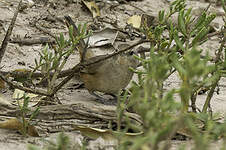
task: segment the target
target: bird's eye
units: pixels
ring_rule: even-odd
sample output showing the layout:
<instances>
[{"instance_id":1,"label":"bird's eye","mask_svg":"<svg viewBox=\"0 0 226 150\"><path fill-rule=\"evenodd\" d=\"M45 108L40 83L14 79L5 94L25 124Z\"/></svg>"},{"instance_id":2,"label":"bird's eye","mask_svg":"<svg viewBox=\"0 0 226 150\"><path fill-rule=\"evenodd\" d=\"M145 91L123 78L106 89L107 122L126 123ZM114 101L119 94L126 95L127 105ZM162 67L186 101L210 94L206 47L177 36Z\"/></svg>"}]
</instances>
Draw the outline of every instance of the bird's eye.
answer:
<instances>
[{"instance_id":1,"label":"bird's eye","mask_svg":"<svg viewBox=\"0 0 226 150\"><path fill-rule=\"evenodd\" d=\"M133 55L134 53L135 52L131 51L130 50L129 55Z\"/></svg>"}]
</instances>

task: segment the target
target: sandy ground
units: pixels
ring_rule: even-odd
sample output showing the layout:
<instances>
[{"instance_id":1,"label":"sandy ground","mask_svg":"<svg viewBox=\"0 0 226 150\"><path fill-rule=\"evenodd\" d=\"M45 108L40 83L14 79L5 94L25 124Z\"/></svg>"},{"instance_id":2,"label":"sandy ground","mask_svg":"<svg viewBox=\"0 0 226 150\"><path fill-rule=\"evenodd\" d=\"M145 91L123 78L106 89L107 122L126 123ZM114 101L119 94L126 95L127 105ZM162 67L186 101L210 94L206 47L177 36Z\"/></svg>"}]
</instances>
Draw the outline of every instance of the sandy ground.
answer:
<instances>
[{"instance_id":1,"label":"sandy ground","mask_svg":"<svg viewBox=\"0 0 226 150\"><path fill-rule=\"evenodd\" d=\"M59 22L50 21L46 21L49 15L48 11L58 17L63 18L63 16L68 15L72 16L72 18L78 22L92 22L92 17L88 11L81 6L81 4L76 2L67 6L65 1L60 2L52 0L45 4L36 0L33 6L30 6L32 0L25 0L23 1L29 3L29 7L19 14L13 32L12 37L18 37L25 38L23 37L33 38L41 36L49 36L42 34L44 33L31 25L38 17L48 30L55 34L62 32L66 33L67 29L66 26ZM17 44L13 44L9 43L7 50L2 62L1 66L4 66L3 70L7 71L22 68L27 68L30 66L34 66L34 59L38 57L38 52L45 46L41 45L21 46ZM24 138L15 132L2 129L0 129L0 150L9 150L13 149L22 150L26 149L27 143L43 145L42 139L51 139L55 140L57 133L47 135L41 138L32 138L34 137ZM19 0L2 0L0 3L0 41L2 41L10 22ZM124 27L128 17L135 14L141 14L141 11L129 5L123 4L125 5L118 6L115 11L109 11L100 15L107 16L118 21L120 26ZM66 88L57 93L63 104L71 104L75 100L87 101L95 99L85 89L77 90L68 90ZM158 10L167 9L169 5L167 1L163 0L156 1L154 0L142 0L144 1L131 2L149 14L154 15L158 14ZM226 113L226 101L225 96L226 92L226 79L222 79L220 82L220 92L217 96L215 92L211 105L214 112L219 112L222 114ZM194 15L197 15L208 6L208 3L196 1L188 1L188 5L193 7L194 11ZM218 39L215 36L201 47L213 54L215 50L219 47ZM165 83L167 89L174 87L178 87L180 84L176 75L172 75ZM104 145L112 145L114 143L105 143L99 139L91 142L89 149L99 149L100 147L106 149ZM71 137L71 141L81 143L82 136L77 132L65 133ZM65 67L67 68L79 62L78 53L75 53L69 60ZM181 144L186 144L189 148L192 142L193 141L187 141L183 142L179 141L172 141L173 145L172 149L176 149ZM220 15L214 20L213 25L218 30L223 23ZM200 108L203 105L206 94L198 96L197 104ZM94 51L98 55L112 52L112 49L98 49ZM224 13L222 9L212 5L209 10L218 14ZM10 99L12 91L7 91L5 95ZM215 147L220 144L217 142L212 145L213 149L219 149ZM110 146L107 149L112 149Z\"/></svg>"}]
</instances>

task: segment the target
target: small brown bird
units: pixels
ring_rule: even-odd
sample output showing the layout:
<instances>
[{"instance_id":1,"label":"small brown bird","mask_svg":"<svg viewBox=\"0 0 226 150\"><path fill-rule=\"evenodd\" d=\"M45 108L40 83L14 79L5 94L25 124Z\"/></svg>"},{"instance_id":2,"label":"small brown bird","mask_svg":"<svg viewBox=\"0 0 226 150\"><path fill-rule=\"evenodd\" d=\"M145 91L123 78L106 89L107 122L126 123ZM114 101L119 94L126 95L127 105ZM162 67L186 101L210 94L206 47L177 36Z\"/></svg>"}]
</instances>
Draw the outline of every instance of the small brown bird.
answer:
<instances>
[{"instance_id":1,"label":"small brown bird","mask_svg":"<svg viewBox=\"0 0 226 150\"><path fill-rule=\"evenodd\" d=\"M96 96L99 100L103 100L103 98L93 92L97 91L102 92L111 95L117 95L121 89L125 88L128 85L132 78L133 74L133 72L129 69L130 67L135 68L138 66L138 60L134 58L133 53L131 50L130 52L126 53L122 53L109 58L99 62L85 67L81 69L80 73L80 77L82 81L83 81L85 86L91 94ZM84 57L84 59L85 63L90 63L95 62L98 60L105 58L107 55L92 56L92 51L87 51L87 53L83 56L84 51L84 41L79 41L81 42L77 48L78 49L80 54L81 60L84 60L81 58ZM76 27L70 17L66 16L68 17L65 17L66 21L68 24L74 26L74 32L76 32Z\"/></svg>"},{"instance_id":2,"label":"small brown bird","mask_svg":"<svg viewBox=\"0 0 226 150\"><path fill-rule=\"evenodd\" d=\"M132 80L133 72L128 68L133 67L131 68L136 68L138 64L138 60L135 59L132 52L128 52L130 53L123 53L112 57L103 61L93 64L82 69L80 73L80 77L83 82L84 82L85 86L92 95L98 96L93 92L97 91L112 95L117 95L121 89L125 88L129 83ZM88 59L87 62L93 62L99 59L106 57L106 55L99 55L101 56L96 56Z\"/></svg>"}]
</instances>

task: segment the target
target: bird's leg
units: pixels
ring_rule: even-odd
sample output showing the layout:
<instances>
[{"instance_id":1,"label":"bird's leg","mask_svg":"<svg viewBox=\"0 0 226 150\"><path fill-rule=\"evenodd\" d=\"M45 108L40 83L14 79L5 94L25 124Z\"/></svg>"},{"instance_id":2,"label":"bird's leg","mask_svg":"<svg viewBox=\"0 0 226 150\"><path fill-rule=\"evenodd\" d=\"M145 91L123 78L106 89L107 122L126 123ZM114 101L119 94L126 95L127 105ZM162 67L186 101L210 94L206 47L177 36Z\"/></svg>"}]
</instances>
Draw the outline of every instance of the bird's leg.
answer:
<instances>
[{"instance_id":1,"label":"bird's leg","mask_svg":"<svg viewBox=\"0 0 226 150\"><path fill-rule=\"evenodd\" d=\"M111 100L107 99L106 99L100 96L93 91L89 91L89 93L97 98L96 100L101 103L107 105L116 105L117 103L116 99L117 101L117 97L115 95L111 94L108 94L114 97L114 99L109 99Z\"/></svg>"},{"instance_id":2,"label":"bird's leg","mask_svg":"<svg viewBox=\"0 0 226 150\"><path fill-rule=\"evenodd\" d=\"M117 101L117 96L113 94L109 93L108 95L112 96L114 98L112 99L111 100Z\"/></svg>"},{"instance_id":3,"label":"bird's leg","mask_svg":"<svg viewBox=\"0 0 226 150\"><path fill-rule=\"evenodd\" d=\"M108 100L108 103L112 105L117 105L117 102L118 98L115 94L109 93L105 93L108 95L112 96L113 98Z\"/></svg>"},{"instance_id":4,"label":"bird's leg","mask_svg":"<svg viewBox=\"0 0 226 150\"><path fill-rule=\"evenodd\" d=\"M89 91L90 94L94 96L98 99L104 100L104 98L100 96L93 91Z\"/></svg>"}]
</instances>

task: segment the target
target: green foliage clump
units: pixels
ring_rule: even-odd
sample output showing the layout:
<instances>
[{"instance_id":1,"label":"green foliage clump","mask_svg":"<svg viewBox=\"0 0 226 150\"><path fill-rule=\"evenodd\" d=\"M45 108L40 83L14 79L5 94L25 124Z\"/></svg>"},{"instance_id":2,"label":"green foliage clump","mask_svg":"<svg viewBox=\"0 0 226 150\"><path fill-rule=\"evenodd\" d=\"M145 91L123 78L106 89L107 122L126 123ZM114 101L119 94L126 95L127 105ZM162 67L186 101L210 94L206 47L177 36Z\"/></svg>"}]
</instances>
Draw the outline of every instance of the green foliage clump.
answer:
<instances>
[{"instance_id":1,"label":"green foliage clump","mask_svg":"<svg viewBox=\"0 0 226 150\"><path fill-rule=\"evenodd\" d=\"M226 52L225 45L225 36L221 39L221 43L216 53L216 60L201 49L200 46L208 40L208 34L210 30L210 24L217 15L207 13L207 9L197 18L191 16L192 8L186 9L186 0L177 0L171 3L169 12L159 11L159 24L154 27L144 26L142 30L150 42L150 58L144 58L137 57L142 63L142 69L133 70L138 75L139 81L133 83L129 105L126 107L120 107L124 105L118 105L118 110L127 109L131 109L141 116L143 123L143 127L138 127L130 124L123 130L131 129L138 132L143 132L143 136L124 140L123 136L119 136L119 149L151 149L155 150L160 149L170 149L170 141L177 133L181 133L194 140L194 149L205 150L209 148L210 141L216 140L225 136L225 123L217 123L215 119L220 116L213 115L210 105L214 90L222 77L224 77L224 69L225 60L220 57ZM181 83L179 87L168 90L164 90L164 82L173 74L177 74ZM207 89L208 93L206 97L204 106L201 110L196 107L196 99L199 92L203 88ZM172 21L171 16L177 14L177 25ZM120 113L118 119L122 119ZM225 34L224 28L221 32ZM222 0L222 4L224 4L225 0ZM119 113L124 111L118 111Z\"/></svg>"}]
</instances>

